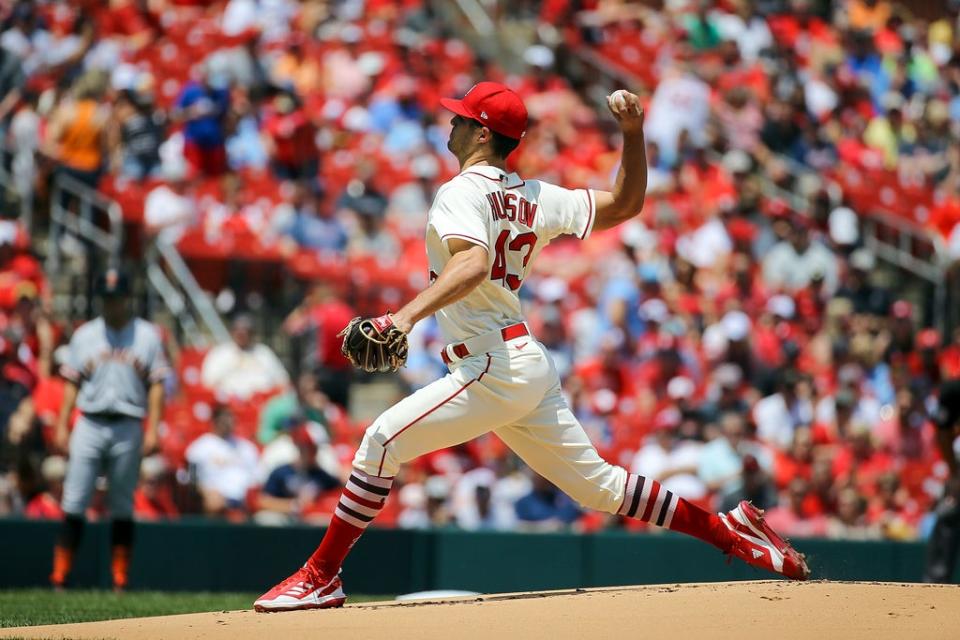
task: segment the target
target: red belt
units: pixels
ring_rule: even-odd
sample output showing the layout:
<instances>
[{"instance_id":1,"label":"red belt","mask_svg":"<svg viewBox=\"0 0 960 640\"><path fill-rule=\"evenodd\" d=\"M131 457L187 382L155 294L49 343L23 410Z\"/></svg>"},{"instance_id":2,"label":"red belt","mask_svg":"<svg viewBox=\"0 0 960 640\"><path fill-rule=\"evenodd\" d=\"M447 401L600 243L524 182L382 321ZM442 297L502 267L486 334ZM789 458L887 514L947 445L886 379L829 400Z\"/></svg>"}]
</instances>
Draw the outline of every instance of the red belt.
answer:
<instances>
[{"instance_id":1,"label":"red belt","mask_svg":"<svg viewBox=\"0 0 960 640\"><path fill-rule=\"evenodd\" d=\"M516 324L505 327L499 330L503 341L507 341L516 338L529 335L529 332L525 323L521 322ZM459 343L448 347L458 359L463 359L471 355L466 343ZM441 349L441 357L444 363L449 365L452 362L447 353L447 348Z\"/></svg>"}]
</instances>

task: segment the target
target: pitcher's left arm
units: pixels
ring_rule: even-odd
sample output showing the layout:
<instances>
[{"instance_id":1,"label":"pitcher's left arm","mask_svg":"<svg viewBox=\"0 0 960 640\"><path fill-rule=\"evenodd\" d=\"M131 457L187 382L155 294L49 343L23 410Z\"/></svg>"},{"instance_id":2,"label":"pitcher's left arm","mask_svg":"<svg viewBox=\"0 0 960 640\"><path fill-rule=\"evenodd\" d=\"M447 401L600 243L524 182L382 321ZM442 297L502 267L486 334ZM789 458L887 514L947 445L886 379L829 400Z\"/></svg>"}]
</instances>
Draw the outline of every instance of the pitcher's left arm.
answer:
<instances>
[{"instance_id":1,"label":"pitcher's left arm","mask_svg":"<svg viewBox=\"0 0 960 640\"><path fill-rule=\"evenodd\" d=\"M466 296L484 281L488 274L488 252L485 247L457 238L448 238L447 246L452 256L443 269L434 283L419 294L410 302L392 315L393 322L403 333L408 333L416 323Z\"/></svg>"}]
</instances>

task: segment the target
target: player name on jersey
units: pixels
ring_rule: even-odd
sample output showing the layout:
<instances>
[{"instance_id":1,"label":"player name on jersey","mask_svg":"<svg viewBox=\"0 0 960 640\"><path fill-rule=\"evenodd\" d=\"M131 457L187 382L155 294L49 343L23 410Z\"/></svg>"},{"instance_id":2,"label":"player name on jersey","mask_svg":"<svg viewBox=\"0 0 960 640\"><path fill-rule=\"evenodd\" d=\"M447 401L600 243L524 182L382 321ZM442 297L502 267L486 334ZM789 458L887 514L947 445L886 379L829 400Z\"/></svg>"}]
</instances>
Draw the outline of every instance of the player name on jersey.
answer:
<instances>
[{"instance_id":1,"label":"player name on jersey","mask_svg":"<svg viewBox=\"0 0 960 640\"><path fill-rule=\"evenodd\" d=\"M498 192L487 193L487 199L490 205L493 221L504 220L512 222L516 221L530 228L533 227L538 205L530 202L521 196L513 193Z\"/></svg>"}]
</instances>

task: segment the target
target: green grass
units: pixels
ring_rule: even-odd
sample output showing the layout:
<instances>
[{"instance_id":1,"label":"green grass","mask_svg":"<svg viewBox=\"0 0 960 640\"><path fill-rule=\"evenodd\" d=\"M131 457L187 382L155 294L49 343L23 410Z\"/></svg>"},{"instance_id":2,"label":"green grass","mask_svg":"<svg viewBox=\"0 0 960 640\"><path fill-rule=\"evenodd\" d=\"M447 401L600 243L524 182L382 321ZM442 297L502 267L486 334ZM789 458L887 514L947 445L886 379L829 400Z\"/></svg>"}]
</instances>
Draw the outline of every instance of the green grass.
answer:
<instances>
[{"instance_id":1,"label":"green grass","mask_svg":"<svg viewBox=\"0 0 960 640\"><path fill-rule=\"evenodd\" d=\"M71 623L123 618L180 614L185 613L250 609L259 593L215 593L207 592L183 593L148 591L133 591L118 595L108 591L86 590L72 590L56 593L48 589L20 589L16 590L0 590L0 628L9 627ZM358 602L391 599L391 596L358 596L350 594L347 602Z\"/></svg>"}]
</instances>

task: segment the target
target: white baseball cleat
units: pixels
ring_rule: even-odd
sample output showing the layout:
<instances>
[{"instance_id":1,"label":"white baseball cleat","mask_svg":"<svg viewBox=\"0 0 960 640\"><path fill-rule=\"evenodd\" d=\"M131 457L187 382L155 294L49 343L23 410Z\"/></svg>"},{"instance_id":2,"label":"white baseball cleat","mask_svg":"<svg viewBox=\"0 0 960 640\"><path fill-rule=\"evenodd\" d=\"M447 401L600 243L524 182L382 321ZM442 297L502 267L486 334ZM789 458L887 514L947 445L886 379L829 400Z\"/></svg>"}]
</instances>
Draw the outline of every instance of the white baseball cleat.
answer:
<instances>
[{"instance_id":1,"label":"white baseball cleat","mask_svg":"<svg viewBox=\"0 0 960 640\"><path fill-rule=\"evenodd\" d=\"M340 607L345 603L346 598L339 575L329 580L325 580L307 567L302 567L292 575L271 589L254 602L254 609L258 612L269 612L333 608Z\"/></svg>"}]
</instances>

